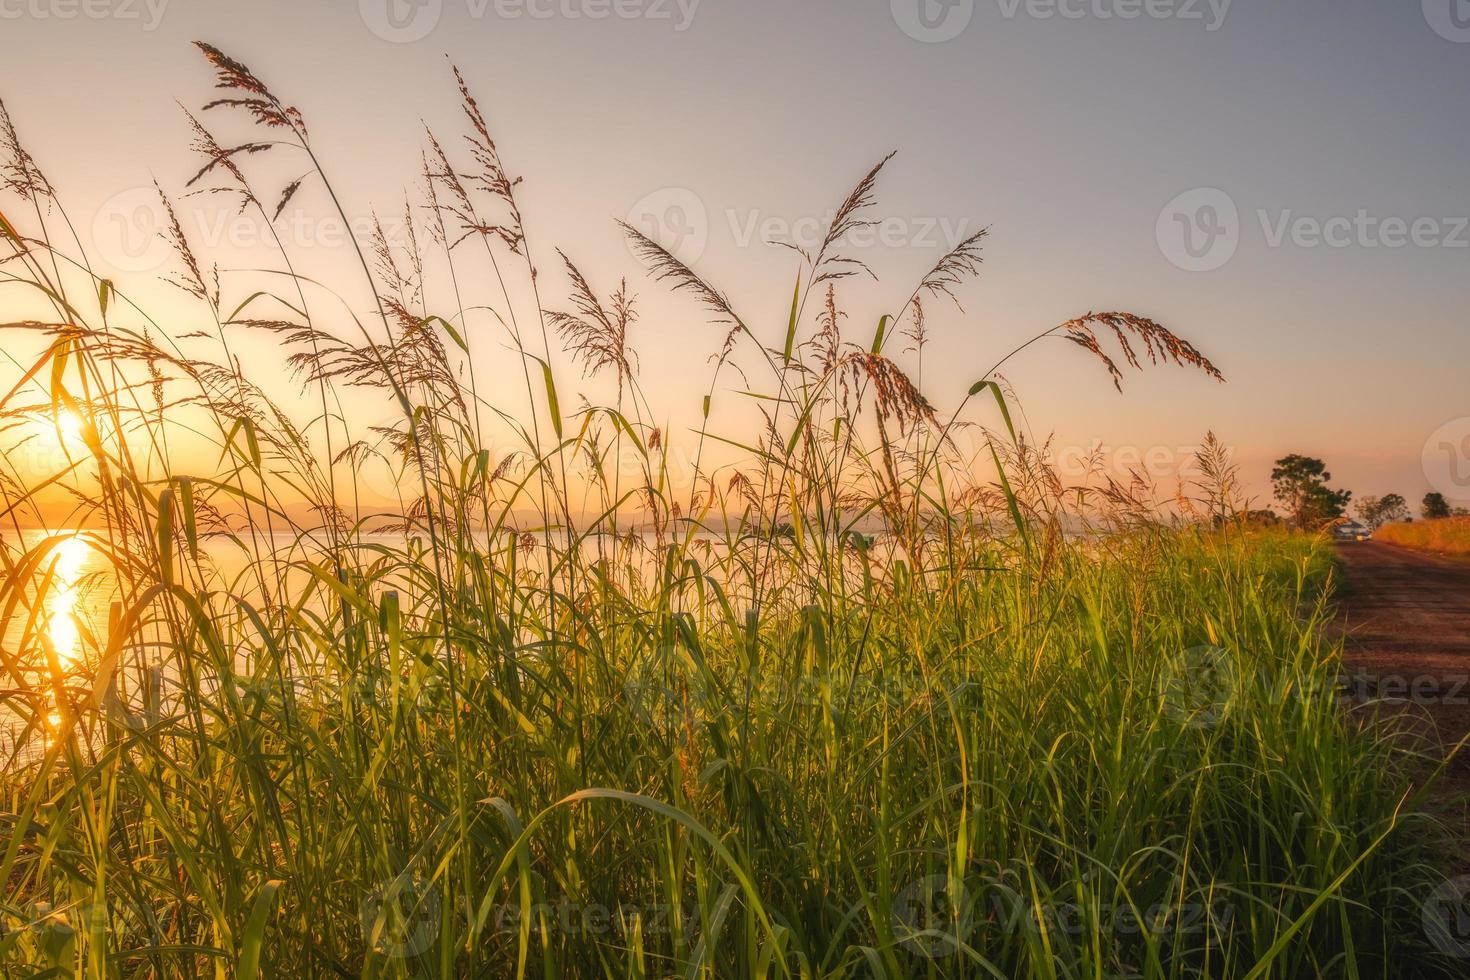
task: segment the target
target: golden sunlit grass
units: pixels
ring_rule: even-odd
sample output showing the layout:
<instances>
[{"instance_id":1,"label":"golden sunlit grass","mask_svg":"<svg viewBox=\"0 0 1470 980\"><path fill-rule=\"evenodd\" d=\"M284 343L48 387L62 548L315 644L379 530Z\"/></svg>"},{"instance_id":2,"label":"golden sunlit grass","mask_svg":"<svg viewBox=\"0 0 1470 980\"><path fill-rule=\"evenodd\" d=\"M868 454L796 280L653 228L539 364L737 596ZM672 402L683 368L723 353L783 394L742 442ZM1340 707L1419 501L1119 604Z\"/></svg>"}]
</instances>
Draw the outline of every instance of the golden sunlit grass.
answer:
<instances>
[{"instance_id":1,"label":"golden sunlit grass","mask_svg":"<svg viewBox=\"0 0 1470 980\"><path fill-rule=\"evenodd\" d=\"M1379 540L1408 547L1454 556L1470 556L1470 517L1453 517L1436 520L1427 520L1387 525L1375 532L1375 537Z\"/></svg>"},{"instance_id":2,"label":"golden sunlit grass","mask_svg":"<svg viewBox=\"0 0 1470 980\"><path fill-rule=\"evenodd\" d=\"M1454 975L1442 935L1424 930L1444 876L1440 828L1413 796L1425 763L1370 710L1346 711L1336 696L1337 648L1324 635L1332 562L1318 539L1252 531L1231 517L1228 470L1169 521L1142 482L1065 487L1014 425L998 362L965 393L924 393L906 368L940 332L933 309L978 272L983 232L944 256L896 308L859 318L839 295L862 265L843 250L844 235L869 222L881 163L844 200L820 249L800 255L788 319L760 325L657 241L626 229L654 278L708 313L713 372L694 432L674 428L640 381L633 341L670 342L639 316L626 282L606 293L569 258L555 266L532 244L486 118L458 73L465 139L426 137L425 170L405 216L412 235L353 243L360 279L333 292L297 270L288 243L268 271L217 270L190 245L171 198L159 196L189 314L157 323L75 251L60 202L0 109L4 299L15 367L0 408L6 454L0 619L5 710L15 719L0 789L0 974L87 977L1265 977ZM264 219L307 201L345 219L301 115L244 66L206 45L228 140L191 116L201 160L190 188ZM1202 352L1147 317L1089 312L1031 340L1097 359L1114 384L1146 359L1220 375ZM394 507L368 512L370 463L403 473ZM286 408L259 385L287 373L304 393L306 410ZM301 178L259 190L245 169L278 161ZM588 374L587 400L574 405L557 388L572 370ZM386 424L346 408L369 398L399 414ZM65 452L34 456L41 417ZM485 385L484 370L510 361L513 385ZM732 405L735 430L714 429L712 402ZM208 447L196 459L169 450L188 438Z\"/></svg>"}]
</instances>

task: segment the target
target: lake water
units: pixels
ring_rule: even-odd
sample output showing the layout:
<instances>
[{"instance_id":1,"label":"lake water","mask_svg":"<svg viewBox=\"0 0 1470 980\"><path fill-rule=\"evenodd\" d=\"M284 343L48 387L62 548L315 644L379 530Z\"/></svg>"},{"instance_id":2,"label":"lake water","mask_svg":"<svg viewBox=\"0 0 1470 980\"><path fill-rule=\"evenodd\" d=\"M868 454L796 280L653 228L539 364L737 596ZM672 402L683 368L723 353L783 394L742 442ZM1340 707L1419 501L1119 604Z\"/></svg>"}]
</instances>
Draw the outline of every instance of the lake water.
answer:
<instances>
[{"instance_id":1,"label":"lake water","mask_svg":"<svg viewBox=\"0 0 1470 980\"><path fill-rule=\"evenodd\" d=\"M12 576L21 557L40 548L42 556L19 589L7 589L12 606L0 630L4 659L0 680L0 757L11 761L31 755L38 732L24 723L37 691L46 692L50 726L61 723L52 693L57 669L75 697L90 690L99 652L106 647L110 621L123 598L108 558L89 542L97 540L91 532L31 530L0 536ZM178 568L178 574L192 577L202 570L206 589L232 593L260 607L263 587L278 596L310 583L303 561L323 562L322 554L304 550L300 537L282 534L273 539L263 534L244 549L238 542L222 537L200 539L200 563ZM138 648L118 668L132 690L137 691L157 665L138 662L144 655ZM361 535L355 543L367 547L402 549L408 542L402 534ZM522 563L540 565L542 553L539 547L523 552ZM716 535L700 533L695 538L715 544ZM653 544L653 535L640 535L647 544ZM48 661L51 650L55 653L54 669ZM596 549L595 539L585 547ZM264 583L255 572L264 572Z\"/></svg>"},{"instance_id":2,"label":"lake water","mask_svg":"<svg viewBox=\"0 0 1470 980\"><path fill-rule=\"evenodd\" d=\"M96 546L93 532L29 530L0 537L8 559L8 576L20 575L15 569L20 558L38 548L43 555L18 590L12 587L5 601L13 603L0 630L3 665L0 680L0 756L9 759L25 734L29 690L51 690L57 669L68 686L85 686L96 668L97 653L106 647L110 621L123 597L111 564ZM202 570L208 589L229 590L259 605L260 587L240 574L256 562L250 553L226 538L205 538L200 540L200 562L189 566L190 575ZM282 535L274 541L263 536L253 545L265 559L261 566L269 577L278 569L283 580L304 579L308 572L288 568L305 557L297 537ZM146 674L150 664L129 662L119 665L123 673ZM402 546L403 537L383 536L383 540ZM53 726L61 720L53 709L48 720ZM267 587L277 587L283 583L267 581ZM54 650L54 668L48 661Z\"/></svg>"}]
</instances>

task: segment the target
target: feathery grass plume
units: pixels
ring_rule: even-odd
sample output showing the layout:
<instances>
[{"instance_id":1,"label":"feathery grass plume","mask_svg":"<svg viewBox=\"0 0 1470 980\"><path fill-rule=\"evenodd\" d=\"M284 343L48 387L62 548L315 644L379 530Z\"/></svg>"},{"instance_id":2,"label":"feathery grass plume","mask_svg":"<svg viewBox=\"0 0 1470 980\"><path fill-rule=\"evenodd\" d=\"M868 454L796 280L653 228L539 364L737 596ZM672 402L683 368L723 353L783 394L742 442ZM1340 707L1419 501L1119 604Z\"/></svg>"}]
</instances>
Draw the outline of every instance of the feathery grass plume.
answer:
<instances>
[{"instance_id":1,"label":"feathery grass plume","mask_svg":"<svg viewBox=\"0 0 1470 980\"><path fill-rule=\"evenodd\" d=\"M612 368L620 394L635 372L637 354L628 347L627 329L636 321L635 300L628 292L624 278L611 298L611 311L605 308L575 264L558 249L572 285L571 301L577 313L547 311L548 322L561 335L566 350L582 365L584 377L591 377L605 368Z\"/></svg>"},{"instance_id":2,"label":"feathery grass plume","mask_svg":"<svg viewBox=\"0 0 1470 980\"><path fill-rule=\"evenodd\" d=\"M204 163L187 182L186 187L193 188L192 193L211 195L223 194L239 196L236 214L242 214L250 207L256 207L273 222L279 219L306 179L304 175L289 181L280 194L273 211L268 212L237 162L237 157L263 154L273 149L275 144L269 142L247 141L228 148L221 145L211 131L192 113L185 109L185 114L194 133L192 149L204 159ZM232 180L231 186L198 186L215 170L223 170ZM305 146L305 127L298 131Z\"/></svg>"},{"instance_id":3,"label":"feathery grass plume","mask_svg":"<svg viewBox=\"0 0 1470 980\"><path fill-rule=\"evenodd\" d=\"M878 176L898 151L892 151L867 172L837 209L816 255L811 262L813 274L812 285L847 277L863 271L876 281L876 275L860 260L844 255L837 250L841 244L852 232L874 226L875 222L862 216L864 211L875 203L874 191Z\"/></svg>"},{"instance_id":4,"label":"feathery grass plume","mask_svg":"<svg viewBox=\"0 0 1470 980\"><path fill-rule=\"evenodd\" d=\"M374 210L372 214L372 229L370 239L370 248L375 260L375 273L400 305L415 302L419 299L422 277L422 260L419 254L410 213L403 229L406 241L404 250L408 268L401 268L381 219Z\"/></svg>"},{"instance_id":5,"label":"feathery grass plume","mask_svg":"<svg viewBox=\"0 0 1470 980\"><path fill-rule=\"evenodd\" d=\"M4 101L0 99L0 179L7 189L21 196L29 198L53 198L55 193L34 160L23 146Z\"/></svg>"},{"instance_id":6,"label":"feathery grass plume","mask_svg":"<svg viewBox=\"0 0 1470 980\"><path fill-rule=\"evenodd\" d=\"M835 283L828 282L823 310L817 316L818 331L801 346L812 349L816 357L816 373L822 377L829 375L840 362L842 343L841 322L848 315L838 308L835 295Z\"/></svg>"},{"instance_id":7,"label":"feathery grass plume","mask_svg":"<svg viewBox=\"0 0 1470 980\"><path fill-rule=\"evenodd\" d=\"M1153 525L1158 520L1157 489L1151 476L1141 468L1135 466L1128 469L1125 483L1111 474L1105 474L1103 487L1099 489L1099 496L1106 506L1105 516L1112 526L1124 529L1136 529Z\"/></svg>"},{"instance_id":8,"label":"feathery grass plume","mask_svg":"<svg viewBox=\"0 0 1470 980\"><path fill-rule=\"evenodd\" d=\"M462 109L472 126L473 134L464 136L478 169L464 177L504 204L509 214L508 223L482 226L477 230L498 236L512 253L521 254L524 238L522 220L514 195L514 188L522 178L510 178L504 170L496 144L490 135L487 123L459 68L452 65L452 72L461 97Z\"/></svg>"},{"instance_id":9,"label":"feathery grass plume","mask_svg":"<svg viewBox=\"0 0 1470 980\"><path fill-rule=\"evenodd\" d=\"M216 71L216 88L238 94L215 99L204 106L205 110L217 107L244 108L257 122L267 127L288 129L304 141L306 137L306 128L301 114L295 107L287 105L277 98L261 80L245 66L209 43L196 40L195 44Z\"/></svg>"},{"instance_id":10,"label":"feathery grass plume","mask_svg":"<svg viewBox=\"0 0 1470 980\"><path fill-rule=\"evenodd\" d=\"M982 243L988 237L989 229L983 228L966 238L943 256L921 281L918 291L926 291L934 295L945 295L959 308L963 309L954 290L968 281L977 277L983 262Z\"/></svg>"},{"instance_id":11,"label":"feathery grass plume","mask_svg":"<svg viewBox=\"0 0 1470 980\"><path fill-rule=\"evenodd\" d=\"M922 355L928 339L925 320L925 314L921 298L915 297L912 304L913 311L908 325L903 330L904 334L912 344L905 351Z\"/></svg>"},{"instance_id":12,"label":"feathery grass plume","mask_svg":"<svg viewBox=\"0 0 1470 980\"><path fill-rule=\"evenodd\" d=\"M670 281L672 291L686 291L692 293L715 318L715 324L730 326L719 357L723 360L730 353L739 335L748 331L744 323L734 311L729 299L720 291L708 283L664 247L625 221L618 221L631 243L636 255L645 263L656 281Z\"/></svg>"},{"instance_id":13,"label":"feathery grass plume","mask_svg":"<svg viewBox=\"0 0 1470 980\"><path fill-rule=\"evenodd\" d=\"M220 295L219 274L217 266L212 268L209 280L186 236L173 203L155 180L154 186L167 220L166 233L161 233L183 265L182 273L169 280L189 294L215 308L219 307Z\"/></svg>"},{"instance_id":14,"label":"feathery grass plume","mask_svg":"<svg viewBox=\"0 0 1470 980\"><path fill-rule=\"evenodd\" d=\"M191 147L205 162L186 183L186 188L195 188L190 193L238 195L239 201L236 214L243 214L248 207L259 204L250 184L235 158L240 155L258 154L270 150L270 144L258 142L247 142L228 149L222 146L210 130L189 110L183 109L193 134ZM231 187L209 186L196 186L216 170L223 170L233 183Z\"/></svg>"},{"instance_id":15,"label":"feathery grass plume","mask_svg":"<svg viewBox=\"0 0 1470 980\"><path fill-rule=\"evenodd\" d=\"M365 364L357 348L309 322L242 317L225 321L225 326L264 331L277 334L284 349L290 350L285 360L292 376L316 383L344 377L352 378L355 383L375 386L381 384L379 364Z\"/></svg>"},{"instance_id":16,"label":"feathery grass plume","mask_svg":"<svg viewBox=\"0 0 1470 980\"><path fill-rule=\"evenodd\" d=\"M426 129L425 133L433 156L432 160L425 153L423 175L429 188L431 208L458 224L458 235L446 243L451 250L474 234L484 238L494 237L503 241L505 236L498 227L479 218L468 188L449 160L445 149L434 134ZM450 193L447 201L441 203L435 187L442 187ZM442 221L446 228L452 222Z\"/></svg>"},{"instance_id":17,"label":"feathery grass plume","mask_svg":"<svg viewBox=\"0 0 1470 980\"><path fill-rule=\"evenodd\" d=\"M880 419L893 419L903 431L920 423L938 425L934 408L897 364L884 356L855 349L846 355L845 360L855 379L863 379L870 383L875 397L875 407Z\"/></svg>"},{"instance_id":18,"label":"feathery grass plume","mask_svg":"<svg viewBox=\"0 0 1470 980\"><path fill-rule=\"evenodd\" d=\"M1103 349L1093 328L1094 324L1107 327L1116 339L1127 363L1135 369L1141 369L1141 364L1130 342L1131 337L1142 343L1150 362L1156 364L1163 360L1179 365L1197 368L1213 379L1223 382L1224 377L1210 361L1191 344L1154 321L1126 312L1090 312L1063 324L1058 329L1072 342L1094 354L1104 364L1117 389L1121 391L1122 374L1117 364Z\"/></svg>"},{"instance_id":19,"label":"feathery grass plume","mask_svg":"<svg viewBox=\"0 0 1470 980\"><path fill-rule=\"evenodd\" d=\"M405 193L403 205L402 220L405 239L403 247L410 268L405 280L412 286L407 291L412 299L418 300L422 297L424 282L424 255L419 246L417 224L414 220L413 209L409 196ZM379 227L378 234L386 243L386 236Z\"/></svg>"},{"instance_id":20,"label":"feathery grass plume","mask_svg":"<svg viewBox=\"0 0 1470 980\"><path fill-rule=\"evenodd\" d=\"M1203 443L1192 456L1199 469L1199 475L1193 482L1207 513L1216 521L1223 521L1249 509L1249 503L1241 498L1239 469L1230 450L1213 431L1208 431Z\"/></svg>"}]
</instances>

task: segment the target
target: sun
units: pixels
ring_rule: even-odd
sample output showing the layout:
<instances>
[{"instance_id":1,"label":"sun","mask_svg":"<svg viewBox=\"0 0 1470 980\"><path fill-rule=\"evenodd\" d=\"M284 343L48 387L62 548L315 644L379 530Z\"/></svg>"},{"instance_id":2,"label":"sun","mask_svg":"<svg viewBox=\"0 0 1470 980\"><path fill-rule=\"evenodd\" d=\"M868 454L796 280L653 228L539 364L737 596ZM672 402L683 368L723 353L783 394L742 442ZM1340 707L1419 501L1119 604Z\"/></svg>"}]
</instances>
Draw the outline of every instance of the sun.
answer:
<instances>
[{"instance_id":1,"label":"sun","mask_svg":"<svg viewBox=\"0 0 1470 980\"><path fill-rule=\"evenodd\" d=\"M67 408L57 409L56 418L56 426L59 431L64 442L70 444L80 444L83 440L83 422L81 418L74 410Z\"/></svg>"}]
</instances>

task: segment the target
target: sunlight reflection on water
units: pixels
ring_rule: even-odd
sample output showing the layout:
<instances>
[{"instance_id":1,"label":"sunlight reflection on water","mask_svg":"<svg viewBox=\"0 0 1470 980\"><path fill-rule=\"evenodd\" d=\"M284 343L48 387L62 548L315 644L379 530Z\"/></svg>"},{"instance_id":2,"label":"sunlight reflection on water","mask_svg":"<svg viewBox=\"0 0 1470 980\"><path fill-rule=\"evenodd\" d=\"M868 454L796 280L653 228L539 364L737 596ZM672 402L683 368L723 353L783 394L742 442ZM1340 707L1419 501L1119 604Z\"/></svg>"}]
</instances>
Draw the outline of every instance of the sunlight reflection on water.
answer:
<instances>
[{"instance_id":1,"label":"sunlight reflection on water","mask_svg":"<svg viewBox=\"0 0 1470 980\"><path fill-rule=\"evenodd\" d=\"M46 602L47 612L47 634L61 667L65 669L75 664L78 657L80 636L76 619L81 575L92 548L80 537L70 537L56 546L54 569Z\"/></svg>"},{"instance_id":2,"label":"sunlight reflection on water","mask_svg":"<svg viewBox=\"0 0 1470 980\"><path fill-rule=\"evenodd\" d=\"M2 679L12 688L10 698L0 691L0 760L26 742L16 740L27 717L34 717L43 730L36 731L21 759L69 723L52 689L57 679L75 696L87 695L103 649L109 643L111 608L125 598L107 553L108 544L93 531L25 529L15 541L6 544L16 556L45 548L25 587L20 610L5 619L0 642L16 660L20 674ZM312 585L313 579L299 564L306 560L322 560L317 553L302 549L302 539L291 534L261 536L260 558L255 558L238 543L221 538L201 539L198 567L207 571L207 591L240 595L258 603L258 593L252 589L252 569L269 580L273 591ZM113 682L129 670L145 680L133 679L132 692L169 687L174 668L165 660L155 660L158 651L133 645L108 670ZM363 534L357 545L403 549L407 539L400 533ZM23 711L10 703L24 690L40 696ZM534 549L519 556L522 567L538 563L541 551ZM130 701L117 707L124 711L142 710ZM712 535L700 533L696 543L716 540ZM651 549L655 538L644 533L640 536ZM650 572L658 566L641 552ZM320 596L307 600L307 608L315 609ZM482 536L478 543L489 551L490 539ZM598 545L588 541L589 553Z\"/></svg>"}]
</instances>

